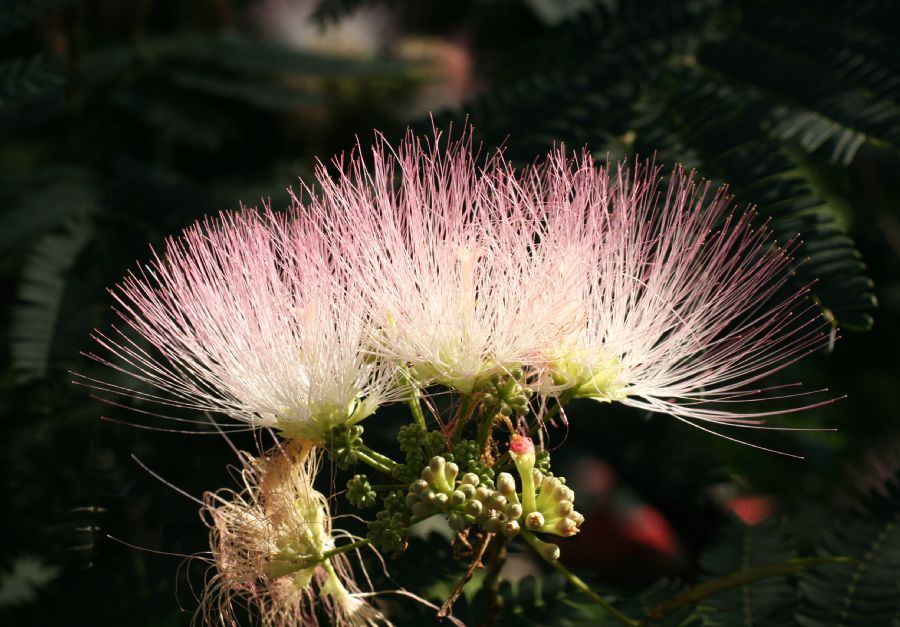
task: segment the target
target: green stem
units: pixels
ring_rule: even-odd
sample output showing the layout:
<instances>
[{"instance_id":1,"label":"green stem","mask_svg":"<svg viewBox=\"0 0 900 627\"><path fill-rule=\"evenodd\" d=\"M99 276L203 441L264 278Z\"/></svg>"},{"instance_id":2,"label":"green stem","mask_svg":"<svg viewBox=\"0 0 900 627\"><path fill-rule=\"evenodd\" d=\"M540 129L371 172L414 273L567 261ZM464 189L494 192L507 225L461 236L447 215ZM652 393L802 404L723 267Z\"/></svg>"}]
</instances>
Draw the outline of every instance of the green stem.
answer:
<instances>
[{"instance_id":1,"label":"green stem","mask_svg":"<svg viewBox=\"0 0 900 627\"><path fill-rule=\"evenodd\" d=\"M411 387L411 395L408 401L408 405L416 423L427 431L427 427L426 420L420 402L421 394L420 390L406 370L402 374L404 381Z\"/></svg>"},{"instance_id":2,"label":"green stem","mask_svg":"<svg viewBox=\"0 0 900 627\"><path fill-rule=\"evenodd\" d=\"M368 539L362 539L355 542L338 547L325 552L322 555L322 561L326 560L334 556L360 548L368 545L372 542Z\"/></svg>"},{"instance_id":3,"label":"green stem","mask_svg":"<svg viewBox=\"0 0 900 627\"><path fill-rule=\"evenodd\" d=\"M631 627L641 627L641 623L627 616L595 592L581 579L562 565L558 560L549 561L545 560L552 567L563 575L574 586L592 599L596 603L608 613L617 619L624 625ZM531 533L523 529L520 535L538 555L542 557L539 548L538 539Z\"/></svg>"},{"instance_id":4,"label":"green stem","mask_svg":"<svg viewBox=\"0 0 900 627\"><path fill-rule=\"evenodd\" d=\"M389 467L392 469L398 465L397 463L390 458L372 449L364 444L357 444L357 452L363 452L372 458Z\"/></svg>"},{"instance_id":5,"label":"green stem","mask_svg":"<svg viewBox=\"0 0 900 627\"><path fill-rule=\"evenodd\" d=\"M392 475L392 469L385 464L371 457L365 452L361 450L357 450L356 453L358 460L368 465L382 473L388 475Z\"/></svg>"}]
</instances>

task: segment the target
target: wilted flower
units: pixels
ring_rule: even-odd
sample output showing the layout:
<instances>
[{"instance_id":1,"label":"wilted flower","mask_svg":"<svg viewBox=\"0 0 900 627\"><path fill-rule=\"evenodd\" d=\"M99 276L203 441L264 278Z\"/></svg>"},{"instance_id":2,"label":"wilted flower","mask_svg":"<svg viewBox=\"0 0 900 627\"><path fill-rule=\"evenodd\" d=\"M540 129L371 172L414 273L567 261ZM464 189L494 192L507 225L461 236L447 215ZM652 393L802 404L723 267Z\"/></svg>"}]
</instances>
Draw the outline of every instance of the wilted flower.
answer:
<instances>
[{"instance_id":1,"label":"wilted flower","mask_svg":"<svg viewBox=\"0 0 900 627\"><path fill-rule=\"evenodd\" d=\"M347 553L328 555L335 547L334 537L353 539L349 534L333 530L327 499L311 486L316 474L317 460L310 450L295 440L261 458L245 457L242 475L243 489L239 492L225 490L205 495L204 517L208 523L215 573L208 582L202 616L207 621L234 624L233 603L242 602L259 617L261 624L276 627L317 624L317 605L335 624L356 626L389 624L379 611L366 602L355 584Z\"/></svg>"},{"instance_id":2,"label":"wilted flower","mask_svg":"<svg viewBox=\"0 0 900 627\"><path fill-rule=\"evenodd\" d=\"M331 426L357 422L374 412L380 403L403 396L391 365L373 361L366 350L368 330L358 299L348 298L346 280L329 258L321 230L317 226L274 214L245 210L193 225L180 238L168 240L165 254L112 290L121 316L139 339L117 329L110 336L97 331L95 338L113 357L90 356L165 392L159 395L91 380L87 382L106 391L192 409L219 412L252 425L275 427L288 436L320 441Z\"/></svg>"}]
</instances>

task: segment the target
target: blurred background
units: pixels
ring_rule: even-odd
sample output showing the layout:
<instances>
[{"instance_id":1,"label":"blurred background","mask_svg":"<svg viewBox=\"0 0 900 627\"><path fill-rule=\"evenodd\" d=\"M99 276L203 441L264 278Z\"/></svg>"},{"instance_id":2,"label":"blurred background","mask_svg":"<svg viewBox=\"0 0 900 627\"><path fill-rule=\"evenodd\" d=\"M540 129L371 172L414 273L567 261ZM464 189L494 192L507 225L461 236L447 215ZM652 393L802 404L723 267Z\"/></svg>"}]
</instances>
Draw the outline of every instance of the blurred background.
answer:
<instances>
[{"instance_id":1,"label":"blurred background","mask_svg":"<svg viewBox=\"0 0 900 627\"><path fill-rule=\"evenodd\" d=\"M830 406L775 420L779 425L837 428L820 432L728 433L806 457L803 462L725 441L667 418L595 403L574 404L548 442L565 448L553 467L570 478L587 519L580 536L562 542L563 562L608 592L630 600L793 555L840 554L859 556L866 568L836 567L823 574L786 576L710 602L689 619L705 624L831 624L841 609L844 624L887 625L898 615L900 497L893 482L900 467L900 427L895 400L900 371L900 3L887 0L776 2L769 0L458 0L451 2L324 0L4 0L0 4L0 354L0 474L4 500L0 544L0 623L12 625L188 625L205 565L178 557L202 552L209 544L195 504L146 472L132 457L192 495L232 484L233 453L213 429L181 435L168 423L101 402L71 383L70 370L90 375L95 369L79 352L90 348L89 333L113 322L107 288L149 256L151 246L203 216L243 205L287 206L287 187L309 177L315 162L369 141L375 128L397 141L406 128L472 124L486 149L503 145L509 158L526 165L559 141L574 149L587 145L600 161L655 155L664 164L684 163L715 183L728 182L740 205L755 204L782 241L801 234L796 276L835 325L835 345L780 374L776 382L799 381L843 398ZM580 598L523 555L512 554L499 624L599 624ZM390 562L395 584L441 597L465 566L451 563L447 539L422 531L407 554ZM398 423L390 413L366 422L369 444L390 448ZM457 615L474 626L485 621L476 588L459 603ZM426 624L428 612L393 599L398 624Z\"/></svg>"}]
</instances>

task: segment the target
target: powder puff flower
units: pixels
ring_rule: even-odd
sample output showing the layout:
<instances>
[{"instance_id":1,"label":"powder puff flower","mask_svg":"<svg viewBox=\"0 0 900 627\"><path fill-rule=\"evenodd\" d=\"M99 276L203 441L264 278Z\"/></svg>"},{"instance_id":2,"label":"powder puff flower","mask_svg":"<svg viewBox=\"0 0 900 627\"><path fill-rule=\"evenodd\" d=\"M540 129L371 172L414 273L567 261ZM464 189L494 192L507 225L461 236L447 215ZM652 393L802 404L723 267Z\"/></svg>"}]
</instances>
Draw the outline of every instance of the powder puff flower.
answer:
<instances>
[{"instance_id":1,"label":"powder puff flower","mask_svg":"<svg viewBox=\"0 0 900 627\"><path fill-rule=\"evenodd\" d=\"M311 486L317 472L317 460L308 447L293 440L269 455L258 458L246 456L241 474L243 489L239 492L223 490L205 495L204 518L210 528L210 539L215 570L207 583L201 616L206 622L237 625L233 607L236 602L244 603L258 618L261 625L276 627L317 624L317 606L328 615L330 624L359 626L390 624L381 613L367 602L353 580L348 553L327 554L335 549L335 537L344 536L351 541L349 534L332 529L327 499Z\"/></svg>"},{"instance_id":2,"label":"powder puff flower","mask_svg":"<svg viewBox=\"0 0 900 627\"><path fill-rule=\"evenodd\" d=\"M164 392L160 395L92 380L86 381L99 389L191 409L217 412L252 425L278 428L285 436L319 441L334 424L355 423L373 413L380 404L403 396L391 365L373 361L365 348L368 333L365 318L347 294L346 282L330 262L321 228L274 214L245 210L193 225L179 239L169 239L164 253L112 291L119 314L140 339L116 328L112 334L95 333L95 339L112 357L89 356Z\"/></svg>"},{"instance_id":3,"label":"powder puff flower","mask_svg":"<svg viewBox=\"0 0 900 627\"><path fill-rule=\"evenodd\" d=\"M682 419L747 425L762 417L819 405L803 404L784 410L734 411L734 403L772 400L766 390L756 388L758 381L828 344L827 323L807 296L808 290L789 288L791 242L783 249L775 243L768 228L753 226L753 212L733 213L724 187L713 194L679 168L673 172L666 190L659 192L659 167L620 169L616 175L595 166L587 155L580 162L567 160L561 151L531 175L543 182L551 227L546 244L557 247L560 263L577 266L586 280L569 296L584 313L583 324L562 342L549 350L538 388L568 397L585 397L618 402Z\"/></svg>"},{"instance_id":4,"label":"powder puff flower","mask_svg":"<svg viewBox=\"0 0 900 627\"><path fill-rule=\"evenodd\" d=\"M306 210L326 216L334 231L335 256L346 261L357 280L357 288L378 326L373 338L373 350L384 358L409 365L419 381L438 383L468 394L493 376L522 366L539 354L546 343L562 336L569 321L558 313L566 307L557 297L567 282L575 282L578 277L548 271L548 267L559 268L538 244L545 228L544 208L534 190L521 186L511 166L497 156L477 168L469 136L444 146L438 132L433 143L425 143L409 135L396 152L382 141L375 143L370 167L358 151L348 160L336 159L337 176L331 177L324 166L318 172L321 194Z\"/></svg>"}]
</instances>

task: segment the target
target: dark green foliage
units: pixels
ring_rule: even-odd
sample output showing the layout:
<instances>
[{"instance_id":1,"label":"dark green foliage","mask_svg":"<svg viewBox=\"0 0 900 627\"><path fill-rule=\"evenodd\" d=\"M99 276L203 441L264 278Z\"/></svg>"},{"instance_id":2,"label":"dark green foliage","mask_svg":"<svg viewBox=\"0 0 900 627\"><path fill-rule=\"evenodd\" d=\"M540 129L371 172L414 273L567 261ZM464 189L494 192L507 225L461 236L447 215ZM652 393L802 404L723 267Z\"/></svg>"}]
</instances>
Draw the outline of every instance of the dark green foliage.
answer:
<instances>
[{"instance_id":1,"label":"dark green foliage","mask_svg":"<svg viewBox=\"0 0 900 627\"><path fill-rule=\"evenodd\" d=\"M900 475L886 484L883 489L872 494L853 510L835 518L827 527L817 552L821 555L838 555L853 558L853 563L810 572L802 578L800 586L802 599L797 618L802 625L810 627L837 623L861 627L869 625L896 625L900 617L900 516Z\"/></svg>"},{"instance_id":2,"label":"dark green foliage","mask_svg":"<svg viewBox=\"0 0 900 627\"><path fill-rule=\"evenodd\" d=\"M499 87L464 112L488 142L501 142L510 128L520 128L507 153L526 162L558 141L574 149L586 144L599 159L657 155L658 160L669 165L679 162L698 169L705 176L731 184L737 206L755 205L783 244L799 235L801 242L796 259L798 285L816 282L812 292L828 318L844 328L868 329L876 297L852 241L847 238L834 204L820 193L810 168L823 161L850 166L863 146L897 152L900 138L900 112L896 60L880 52L900 45L900 37L883 26L898 15L888 3L868 2L866 22L836 17L865 12L853 2L834 2L829 10L805 2L787 7L775 2L715 2L666 3L652 1L602 4L573 23L565 22L525 49L540 52L516 72L523 55L512 52Z\"/></svg>"},{"instance_id":3,"label":"dark green foliage","mask_svg":"<svg viewBox=\"0 0 900 627\"><path fill-rule=\"evenodd\" d=\"M25 26L34 20L50 13L54 10L73 3L73 0L7 0L0 5L0 36Z\"/></svg>"},{"instance_id":4,"label":"dark green foliage","mask_svg":"<svg viewBox=\"0 0 900 627\"><path fill-rule=\"evenodd\" d=\"M780 563L796 557L796 550L779 523L772 518L753 527L736 520L720 531L719 539L702 554L700 565L705 579L713 579L756 566ZM795 582L788 576L776 576L713 596L701 605L700 614L704 620L704 625L717 625L776 626L793 624L793 610L796 604Z\"/></svg>"},{"instance_id":5,"label":"dark green foliage","mask_svg":"<svg viewBox=\"0 0 900 627\"><path fill-rule=\"evenodd\" d=\"M64 79L56 63L42 56L37 56L30 58L20 58L0 62L0 108L26 102L32 99L50 94L57 95L64 83Z\"/></svg>"}]
</instances>

